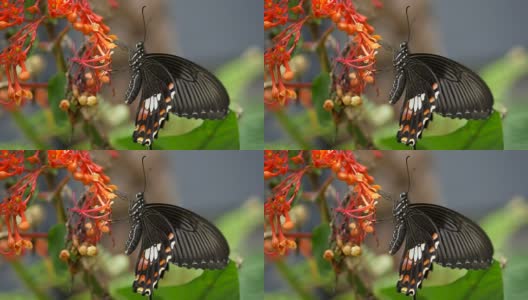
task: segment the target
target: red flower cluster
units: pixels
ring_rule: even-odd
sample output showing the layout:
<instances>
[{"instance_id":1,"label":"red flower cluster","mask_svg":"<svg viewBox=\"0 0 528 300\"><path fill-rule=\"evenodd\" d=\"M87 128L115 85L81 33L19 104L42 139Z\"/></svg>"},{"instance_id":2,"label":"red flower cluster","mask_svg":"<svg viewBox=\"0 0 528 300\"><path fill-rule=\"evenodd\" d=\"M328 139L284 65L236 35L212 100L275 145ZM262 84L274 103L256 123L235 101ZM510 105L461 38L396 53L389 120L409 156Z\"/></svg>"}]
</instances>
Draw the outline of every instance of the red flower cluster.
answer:
<instances>
[{"instance_id":1,"label":"red flower cluster","mask_svg":"<svg viewBox=\"0 0 528 300\"><path fill-rule=\"evenodd\" d=\"M266 71L271 80L271 99L267 100L269 106L278 103L282 105L286 104L288 99L296 99L296 92L292 89L285 86L284 81L289 81L294 78L294 74L291 70L289 63L292 54L298 43L303 25L316 19L328 19L332 21L334 27L346 33L349 37L349 41L339 57L335 58L334 63L342 66L334 76L333 89L341 94L339 98L348 93L351 97L361 95L368 84L372 84L374 80L373 74L375 70L374 65L377 52L379 36L373 35L374 29L367 21L366 17L358 12L351 0L311 0L310 11L306 12L304 8L304 0L300 0L297 5L289 7L288 1L278 0L264 0L264 30L275 29L280 26L286 26L272 40L272 46L266 50L265 55ZM377 7L381 7L379 0L372 0L373 4ZM346 78L341 77L346 74Z\"/></svg>"},{"instance_id":2,"label":"red flower cluster","mask_svg":"<svg viewBox=\"0 0 528 300\"><path fill-rule=\"evenodd\" d=\"M82 89L87 90L94 94L101 89L102 84L109 82L110 65L112 53L112 49L116 47L114 41L118 38L109 34L110 28L103 23L102 17L94 13L91 8L88 0L73 0L69 1L47 0L47 14L42 13L39 8L39 0L34 5L24 8L24 1L16 0L17 1L0 0L0 30L24 24L9 40L9 45L0 52L0 63L3 67L8 83L8 100L3 103L9 105L13 102L17 105L23 104L24 100L28 100L33 98L32 92L18 81L28 81L30 75L25 64L29 52L32 48L35 40L38 28L42 21L49 18L67 18L74 28L87 36L87 41L81 48L80 55L71 61L81 66L78 72L82 72ZM112 7L116 5L115 0L109 0ZM33 18L24 18L26 13L30 14ZM17 75L17 67L21 68Z\"/></svg>"},{"instance_id":3,"label":"red flower cluster","mask_svg":"<svg viewBox=\"0 0 528 300\"><path fill-rule=\"evenodd\" d=\"M102 84L110 82L110 65L113 53L113 49L117 46L113 43L118 38L110 33L110 28L103 22L103 18L92 10L88 0L65 1L59 0L48 0L48 10L51 17L56 18L66 18L72 24L74 29L83 33L88 38L76 57L71 60L80 66L72 76L76 81L75 84L78 90L86 91L93 95L100 91ZM115 6L115 3L110 4Z\"/></svg>"},{"instance_id":4,"label":"red flower cluster","mask_svg":"<svg viewBox=\"0 0 528 300\"><path fill-rule=\"evenodd\" d=\"M272 196L265 202L265 215L267 223L271 230L271 243L267 248L268 252L284 255L288 249L297 247L295 242L287 237L283 231L291 230L294 226L289 215L292 203L296 197L301 185L301 180L306 173L314 169L321 169L330 168L337 179L346 182L352 191L345 200L339 202L338 207L334 210L333 229L332 239L336 247L324 256L330 259L334 259L334 253L349 255L354 254L358 256L361 250L360 246L367 234L374 231L373 224L375 220L376 200L381 196L377 193L380 187L373 184L374 180L368 173L368 169L357 161L353 153L349 151L329 150L310 150L311 163L305 163L302 151L288 159L288 151L275 151L267 150L265 154L265 180L289 173L285 178L280 178L280 182L272 190ZM288 168L289 159L293 163L302 166L297 169ZM273 175L266 178L266 172Z\"/></svg>"},{"instance_id":5,"label":"red flower cluster","mask_svg":"<svg viewBox=\"0 0 528 300\"><path fill-rule=\"evenodd\" d=\"M275 151L271 150L264 150L264 179L266 180L279 175L283 175L287 173L289 168L288 151L286 150Z\"/></svg>"},{"instance_id":6,"label":"red flower cluster","mask_svg":"<svg viewBox=\"0 0 528 300\"><path fill-rule=\"evenodd\" d=\"M48 157L49 165L54 168L67 168L75 180L82 182L87 188L83 196L70 211L74 214L68 220L69 240L72 241L72 250L78 251L82 256L83 252L81 246L88 247L96 245L99 241L104 233L108 233L110 229L108 225L111 218L111 208L116 197L114 193L116 186L110 184L110 178L104 174L102 167L92 161L89 152L81 151L65 150L67 151L48 151Z\"/></svg>"},{"instance_id":7,"label":"red flower cluster","mask_svg":"<svg viewBox=\"0 0 528 300\"><path fill-rule=\"evenodd\" d=\"M348 196L341 202L338 198L339 205L334 211L334 215L332 223L332 240L334 244L334 248L328 250L325 254L325 258L331 261L335 261L344 256L356 256L361 254L361 244L368 233L374 232L375 212L377 201L380 197L378 193L380 186L374 184L374 178L368 174L368 169L357 161L351 151L325 150L320 151L312 151L312 158L315 166L322 168L331 168L338 179L347 183L351 190Z\"/></svg>"},{"instance_id":8,"label":"red flower cluster","mask_svg":"<svg viewBox=\"0 0 528 300\"><path fill-rule=\"evenodd\" d=\"M7 229L7 244L8 250L4 249L0 249L1 253L8 255L13 254L20 254L25 249L30 249L34 246L29 239L24 239L19 232L29 230L30 225L27 221L25 213L28 203L33 196L36 186L36 181L42 170L41 167L29 170L24 166L25 160L24 151L10 151L2 150L0 156L0 179L4 180L10 177L19 175L27 171L27 173L8 189L8 196L4 198L0 204L0 216L2 216ZM38 163L38 157L35 161L35 155L26 159L31 163ZM18 224L17 217L21 218Z\"/></svg>"},{"instance_id":9,"label":"red flower cluster","mask_svg":"<svg viewBox=\"0 0 528 300\"><path fill-rule=\"evenodd\" d=\"M9 40L9 44L5 49L0 52L0 65L3 65L8 84L8 98L15 101L16 105L22 104L24 100L32 99L33 95L29 89L22 87L19 81L26 81L30 78L30 74L27 69L25 64L28 54L31 49L36 38L37 29L44 18L40 18L27 24L23 27L14 35ZM20 67L21 71L17 74L17 67ZM22 0L22 7L24 5Z\"/></svg>"},{"instance_id":10,"label":"red flower cluster","mask_svg":"<svg viewBox=\"0 0 528 300\"><path fill-rule=\"evenodd\" d=\"M44 157L45 161L41 162L40 151L35 151L34 155L28 156L25 151L0 151L0 179L5 180L9 179L15 182L7 189L7 195L0 203L0 228L4 222L7 229L7 245L3 244L2 253L7 255L20 254L26 249L32 248L32 242L19 232L28 230L30 226L25 214L29 203L35 197L34 193L38 185L37 181L40 175L52 169L66 168L72 174L72 178L83 183L87 188L85 196L71 211L76 215L78 222L74 231L71 227L69 235L74 245L77 244L76 249L83 245L94 246L100 239L103 233L109 232L108 223L110 219L112 200L117 196L113 193L117 188L110 184L110 178L104 174L102 167L93 162L89 153L85 151L63 150L49 150ZM69 218L69 223L75 218ZM76 228L82 226L82 231Z\"/></svg>"},{"instance_id":11,"label":"red flower cluster","mask_svg":"<svg viewBox=\"0 0 528 300\"><path fill-rule=\"evenodd\" d=\"M297 246L293 239L288 239L284 234L283 230L288 231L293 229L294 225L290 217L289 213L292 203L296 197L301 185L301 180L308 168L306 167L292 173L282 180L280 184L274 187L272 192L273 196L266 201L264 208L264 214L272 232L271 245L274 250L280 255L284 255L288 249L295 249ZM282 223L281 218L285 218Z\"/></svg>"}]
</instances>

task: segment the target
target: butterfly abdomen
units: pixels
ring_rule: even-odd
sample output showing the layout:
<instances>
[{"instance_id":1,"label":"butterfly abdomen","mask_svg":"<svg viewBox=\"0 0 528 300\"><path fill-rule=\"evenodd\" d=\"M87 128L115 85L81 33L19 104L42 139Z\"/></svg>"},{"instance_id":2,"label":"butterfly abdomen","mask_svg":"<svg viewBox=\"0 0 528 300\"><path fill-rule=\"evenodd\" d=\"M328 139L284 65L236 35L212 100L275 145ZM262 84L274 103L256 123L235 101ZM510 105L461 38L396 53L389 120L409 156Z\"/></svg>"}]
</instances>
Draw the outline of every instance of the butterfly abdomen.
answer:
<instances>
[{"instance_id":1,"label":"butterfly abdomen","mask_svg":"<svg viewBox=\"0 0 528 300\"><path fill-rule=\"evenodd\" d=\"M132 103L137 97L141 88L142 79L141 74L139 71L138 72L134 72L128 86L125 97L125 103L128 104Z\"/></svg>"},{"instance_id":2,"label":"butterfly abdomen","mask_svg":"<svg viewBox=\"0 0 528 300\"><path fill-rule=\"evenodd\" d=\"M128 238L126 242L126 246L125 253L126 255L130 255L136 248L138 245L141 238L142 231L142 227L140 222L136 222L138 223L133 224L130 229Z\"/></svg>"}]
</instances>

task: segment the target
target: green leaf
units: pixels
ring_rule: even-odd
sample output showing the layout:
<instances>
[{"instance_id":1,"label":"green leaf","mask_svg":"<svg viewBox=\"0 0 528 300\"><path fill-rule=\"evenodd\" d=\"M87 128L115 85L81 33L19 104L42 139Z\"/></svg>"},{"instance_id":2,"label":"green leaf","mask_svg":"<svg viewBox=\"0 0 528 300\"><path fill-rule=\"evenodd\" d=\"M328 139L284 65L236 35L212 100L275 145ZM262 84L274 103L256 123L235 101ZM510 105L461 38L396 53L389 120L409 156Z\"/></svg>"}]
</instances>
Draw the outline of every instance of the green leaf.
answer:
<instances>
[{"instance_id":1,"label":"green leaf","mask_svg":"<svg viewBox=\"0 0 528 300\"><path fill-rule=\"evenodd\" d=\"M511 300L523 300L528 299L528 290L526 287L526 278L528 278L528 256L517 256L515 257L509 258L506 266L503 272L504 288L504 295L506 299Z\"/></svg>"},{"instance_id":2,"label":"green leaf","mask_svg":"<svg viewBox=\"0 0 528 300\"><path fill-rule=\"evenodd\" d=\"M64 262L60 260L59 255L62 250L65 249L65 244L66 228L64 224L57 224L50 229L48 233L48 251L52 261L56 275L67 271L67 266Z\"/></svg>"},{"instance_id":3,"label":"green leaf","mask_svg":"<svg viewBox=\"0 0 528 300\"><path fill-rule=\"evenodd\" d=\"M160 137L154 141L153 149L158 150L236 150L240 149L237 118L235 113L231 111L224 120L205 120L201 125L187 133L175 136L163 136L163 128L160 132ZM133 142L131 136L116 138L113 142L115 148L125 150L144 150L145 147Z\"/></svg>"},{"instance_id":4,"label":"green leaf","mask_svg":"<svg viewBox=\"0 0 528 300\"><path fill-rule=\"evenodd\" d=\"M261 252L260 254L251 256L243 261L242 265L239 272L240 290L240 298L244 300L259 300L263 299L264 295L264 254Z\"/></svg>"},{"instance_id":5,"label":"green leaf","mask_svg":"<svg viewBox=\"0 0 528 300\"><path fill-rule=\"evenodd\" d=\"M195 300L206 299L211 300L240 299L238 272L234 262L230 262L226 268L219 270L205 270L200 276L185 284L177 286L164 286L162 281L160 288L154 291L153 299L178 299ZM144 300L145 297L133 292L130 287L125 287L117 290L117 295L121 299L131 299Z\"/></svg>"},{"instance_id":6,"label":"green leaf","mask_svg":"<svg viewBox=\"0 0 528 300\"><path fill-rule=\"evenodd\" d=\"M264 111L262 105L258 104L259 105L252 105L244 110L241 116L239 121L240 135L240 148L244 150L260 150L264 149Z\"/></svg>"},{"instance_id":7,"label":"green leaf","mask_svg":"<svg viewBox=\"0 0 528 300\"><path fill-rule=\"evenodd\" d=\"M50 79L48 83L48 99L57 127L61 127L65 126L70 123L68 121L68 116L66 112L62 111L59 106L61 100L65 98L65 91L67 79L64 73L59 72Z\"/></svg>"},{"instance_id":8,"label":"green leaf","mask_svg":"<svg viewBox=\"0 0 528 300\"><path fill-rule=\"evenodd\" d=\"M312 248L313 254L317 263L317 266L320 274L324 277L332 272L332 267L330 263L323 258L323 255L326 250L329 249L329 244L328 242L331 231L329 224L322 224L314 228L312 232Z\"/></svg>"},{"instance_id":9,"label":"green leaf","mask_svg":"<svg viewBox=\"0 0 528 300\"><path fill-rule=\"evenodd\" d=\"M528 106L524 105L517 106L508 108L507 114L503 121L504 133L504 139L505 149L512 150L523 150L528 149Z\"/></svg>"},{"instance_id":10,"label":"green leaf","mask_svg":"<svg viewBox=\"0 0 528 300\"><path fill-rule=\"evenodd\" d=\"M442 286L427 286L427 279L423 284L423 288L419 290L416 299L421 300L442 300L446 299L455 300L469 300L492 299L498 300L503 299L503 286L501 269L499 263L495 261L490 268L482 270L470 270L462 277L450 284ZM397 293L395 285L396 281L393 286L385 288L380 291L382 299L395 299L408 300L410 297ZM429 276L434 276L434 271Z\"/></svg>"},{"instance_id":11,"label":"green leaf","mask_svg":"<svg viewBox=\"0 0 528 300\"><path fill-rule=\"evenodd\" d=\"M323 105L325 100L329 98L330 90L330 85L331 81L330 77L328 73L323 72L313 79L312 86L312 99L321 127L325 127L333 125L332 117L331 113L324 110Z\"/></svg>"},{"instance_id":12,"label":"green leaf","mask_svg":"<svg viewBox=\"0 0 528 300\"><path fill-rule=\"evenodd\" d=\"M502 150L504 147L501 118L499 112L494 112L487 120L470 120L462 127L452 133L441 136L427 136L427 128L424 132L424 137L418 141L417 150L486 150L490 149L497 150ZM409 150L409 146L404 145L396 142L396 132L394 132L394 136L378 139L376 143L380 149L405 150ZM435 118L441 118L438 114Z\"/></svg>"}]
</instances>

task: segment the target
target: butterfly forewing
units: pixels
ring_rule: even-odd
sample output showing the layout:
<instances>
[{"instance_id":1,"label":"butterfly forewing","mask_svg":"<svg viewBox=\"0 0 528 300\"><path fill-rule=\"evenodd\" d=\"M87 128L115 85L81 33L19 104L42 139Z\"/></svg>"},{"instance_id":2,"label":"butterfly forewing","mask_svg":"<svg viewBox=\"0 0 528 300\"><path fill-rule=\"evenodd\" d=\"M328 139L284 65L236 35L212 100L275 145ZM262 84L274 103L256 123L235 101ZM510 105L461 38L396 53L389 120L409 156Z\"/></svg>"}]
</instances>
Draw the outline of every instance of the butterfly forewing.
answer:
<instances>
[{"instance_id":1,"label":"butterfly forewing","mask_svg":"<svg viewBox=\"0 0 528 300\"><path fill-rule=\"evenodd\" d=\"M190 211L180 207L163 204L147 204L148 209L152 209L162 214L165 218L169 220L174 230L176 243L174 248L175 254L173 263L183 267L192 268L204 268L213 269L225 267L229 261L229 246L224 236L214 225L204 218Z\"/></svg>"},{"instance_id":2,"label":"butterfly forewing","mask_svg":"<svg viewBox=\"0 0 528 300\"><path fill-rule=\"evenodd\" d=\"M214 75L204 68L190 61L180 57L166 54L147 54L146 60L154 60L166 67L169 71L174 79L175 88L172 97L174 101L174 108L173 112L179 116L189 118L221 119L228 113L229 97L223 85Z\"/></svg>"},{"instance_id":3,"label":"butterfly forewing","mask_svg":"<svg viewBox=\"0 0 528 300\"><path fill-rule=\"evenodd\" d=\"M489 88L483 80L474 72L468 68L452 60L438 55L420 53L411 55L409 59L416 59L426 64L434 73L438 79L442 91L438 103L436 112L444 116L454 118L479 119L485 118L489 116L493 110L493 97Z\"/></svg>"},{"instance_id":4,"label":"butterfly forewing","mask_svg":"<svg viewBox=\"0 0 528 300\"><path fill-rule=\"evenodd\" d=\"M478 225L468 218L450 209L437 205L420 203L411 205L412 208L417 209L426 214L436 225L442 238L442 242L438 250L438 263L443 266L454 268L479 269L489 267L493 259L493 246L488 236Z\"/></svg>"}]
</instances>

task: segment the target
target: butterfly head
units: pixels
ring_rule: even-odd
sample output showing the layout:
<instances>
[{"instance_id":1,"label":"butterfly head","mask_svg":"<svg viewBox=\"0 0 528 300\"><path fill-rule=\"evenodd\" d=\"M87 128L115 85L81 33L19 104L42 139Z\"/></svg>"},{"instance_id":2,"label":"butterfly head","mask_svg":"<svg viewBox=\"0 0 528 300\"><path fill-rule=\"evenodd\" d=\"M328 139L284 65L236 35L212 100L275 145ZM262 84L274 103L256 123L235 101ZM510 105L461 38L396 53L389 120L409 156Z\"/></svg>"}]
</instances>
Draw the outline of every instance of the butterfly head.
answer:
<instances>
[{"instance_id":1,"label":"butterfly head","mask_svg":"<svg viewBox=\"0 0 528 300\"><path fill-rule=\"evenodd\" d=\"M403 42L400 44L400 48L398 52L397 51L394 57L393 62L394 67L398 70L403 69L404 66L407 60L409 53L408 43L407 42Z\"/></svg>"},{"instance_id":2,"label":"butterfly head","mask_svg":"<svg viewBox=\"0 0 528 300\"><path fill-rule=\"evenodd\" d=\"M399 200L393 208L393 215L396 219L398 221L403 221L404 218L407 212L408 206L409 205L408 194L404 192L400 194L400 198Z\"/></svg>"},{"instance_id":3,"label":"butterfly head","mask_svg":"<svg viewBox=\"0 0 528 300\"><path fill-rule=\"evenodd\" d=\"M145 204L144 195L144 194L145 193L141 192L136 194L136 198L134 202L130 205L129 209L129 213L130 219L131 217L133 221L139 221L144 209Z\"/></svg>"}]
</instances>

